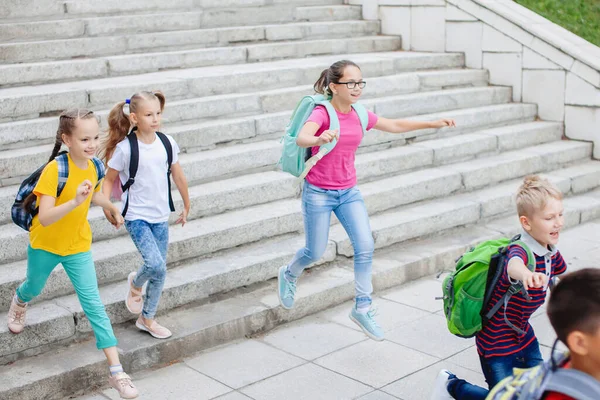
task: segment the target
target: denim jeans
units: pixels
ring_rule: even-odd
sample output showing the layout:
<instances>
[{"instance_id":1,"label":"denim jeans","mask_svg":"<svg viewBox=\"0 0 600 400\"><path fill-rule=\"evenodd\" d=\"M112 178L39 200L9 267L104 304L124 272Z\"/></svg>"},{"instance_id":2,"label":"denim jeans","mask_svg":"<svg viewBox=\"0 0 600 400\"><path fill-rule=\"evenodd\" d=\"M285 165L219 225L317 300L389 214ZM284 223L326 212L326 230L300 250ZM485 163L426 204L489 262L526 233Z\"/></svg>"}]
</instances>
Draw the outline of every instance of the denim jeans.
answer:
<instances>
[{"instance_id":1,"label":"denim jeans","mask_svg":"<svg viewBox=\"0 0 600 400\"><path fill-rule=\"evenodd\" d=\"M448 390L454 399L461 400L485 400L488 393L496 384L505 378L513 374L513 368L531 368L536 366L543 362L538 340L534 338L533 342L521 351L511 355L500 357L495 357L485 358L480 355L480 361L482 368L489 390L469 383L460 379L453 380L448 385Z\"/></svg>"},{"instance_id":2,"label":"denim jeans","mask_svg":"<svg viewBox=\"0 0 600 400\"><path fill-rule=\"evenodd\" d=\"M166 274L166 263L169 233L168 230L168 222L154 223L149 223L143 220L135 220L131 221L125 221L125 226L142 257L144 262L133 281L133 285L140 288L148 281L146 289L142 314L144 318L151 319L155 316L164 285Z\"/></svg>"},{"instance_id":3,"label":"denim jeans","mask_svg":"<svg viewBox=\"0 0 600 400\"><path fill-rule=\"evenodd\" d=\"M27 278L16 290L17 297L23 302L28 302L39 295L43 289L50 274L60 262L73 285L83 310L90 323L96 339L96 345L98 349L103 349L117 346L117 340L114 335L110 320L106 313L104 305L101 300L99 293L96 273L91 251L62 256L29 246L27 250Z\"/></svg>"},{"instance_id":4,"label":"denim jeans","mask_svg":"<svg viewBox=\"0 0 600 400\"><path fill-rule=\"evenodd\" d=\"M302 197L302 209L304 220L306 246L298 251L288 266L286 274L291 279L295 279L300 276L305 267L319 260L323 255L327 246L330 226L331 212L333 211L349 236L354 249L355 289L357 308L366 307L371 304L372 284L371 280L372 270L372 259L374 248L374 244L367 211L360 191L355 187L342 190L326 190L305 182Z\"/></svg>"}]
</instances>

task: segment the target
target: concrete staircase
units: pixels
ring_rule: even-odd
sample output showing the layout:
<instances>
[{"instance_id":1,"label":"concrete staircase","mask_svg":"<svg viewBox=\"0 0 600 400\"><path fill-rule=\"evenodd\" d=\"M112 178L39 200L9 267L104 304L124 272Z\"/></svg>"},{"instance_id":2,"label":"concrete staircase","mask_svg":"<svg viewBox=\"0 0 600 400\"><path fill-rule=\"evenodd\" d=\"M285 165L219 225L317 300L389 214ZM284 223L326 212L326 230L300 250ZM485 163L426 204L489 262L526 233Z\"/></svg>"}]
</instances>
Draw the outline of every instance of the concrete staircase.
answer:
<instances>
[{"instance_id":1,"label":"concrete staircase","mask_svg":"<svg viewBox=\"0 0 600 400\"><path fill-rule=\"evenodd\" d=\"M32 0L26 10L22 1L12 0L0 12L0 208L0 310L4 315L15 289L25 277L28 235L10 222L9 209L20 181L45 161L50 153L59 111L72 106L90 107L104 118L113 104L142 89L161 89L168 97L163 131L173 135L182 149L180 160L190 183L192 210L186 227L173 226L169 251L169 271L160 309L160 321L174 330L174 337L160 342L135 330L123 302L127 274L138 267L142 261L125 230L114 231L97 207L88 213L94 234L93 249L101 295L114 325L125 368L132 372L176 360L182 356L322 310L353 297L352 244L334 218L326 256L301 279L296 307L289 312L279 308L273 277L303 243L300 201L295 198L294 178L275 170L280 153L279 139L298 99L310 90L320 71L339 59L348 57L359 64L368 83L362 102L375 112L389 118L403 117L426 120L449 117L457 119L457 129L427 130L396 135L373 131L364 138L356 163L375 238L374 284L377 291L451 267L455 258L474 242L517 232L512 195L526 173L544 173L564 191L567 227L600 216L600 162L591 160L592 144L562 140L563 124L539 121L535 104L512 104L510 88L488 86L487 71L464 69L464 55L399 52L401 38L380 36L378 22L360 20L361 8L342 4L342 0L171 0L166 11L163 1ZM19 336L10 335L4 323L0 324L0 399L58 399L105 383L105 360L91 339L91 329L64 271L58 266L28 314L28 328ZM176 208L183 206L176 193Z\"/></svg>"}]
</instances>

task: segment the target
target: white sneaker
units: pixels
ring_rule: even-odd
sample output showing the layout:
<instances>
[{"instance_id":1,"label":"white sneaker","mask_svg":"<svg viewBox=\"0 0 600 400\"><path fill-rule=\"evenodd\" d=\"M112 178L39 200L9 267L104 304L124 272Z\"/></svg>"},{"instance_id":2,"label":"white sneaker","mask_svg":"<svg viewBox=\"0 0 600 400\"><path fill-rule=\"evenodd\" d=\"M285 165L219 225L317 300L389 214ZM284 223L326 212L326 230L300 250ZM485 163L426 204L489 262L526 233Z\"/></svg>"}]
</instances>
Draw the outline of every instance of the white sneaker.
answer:
<instances>
[{"instance_id":1,"label":"white sneaker","mask_svg":"<svg viewBox=\"0 0 600 400\"><path fill-rule=\"evenodd\" d=\"M432 395L430 399L433 400L453 400L453 397L449 393L447 388L449 380L454 376L450 372L446 370L439 371L439 373L434 384Z\"/></svg>"}]
</instances>

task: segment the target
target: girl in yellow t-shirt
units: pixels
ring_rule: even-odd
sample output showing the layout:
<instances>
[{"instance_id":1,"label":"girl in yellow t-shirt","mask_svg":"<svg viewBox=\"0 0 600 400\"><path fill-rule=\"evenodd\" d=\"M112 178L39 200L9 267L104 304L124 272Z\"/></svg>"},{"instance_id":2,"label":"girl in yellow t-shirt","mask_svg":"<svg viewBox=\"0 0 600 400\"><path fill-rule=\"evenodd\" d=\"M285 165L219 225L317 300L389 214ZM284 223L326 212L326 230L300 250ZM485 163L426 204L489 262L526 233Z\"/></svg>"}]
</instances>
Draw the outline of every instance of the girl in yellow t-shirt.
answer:
<instances>
[{"instance_id":1,"label":"girl in yellow t-shirt","mask_svg":"<svg viewBox=\"0 0 600 400\"><path fill-rule=\"evenodd\" d=\"M26 210L34 200L38 206L38 214L33 218L30 230L30 244L28 248L27 278L17 289L10 308L8 318L8 329L16 335L24 330L27 303L40 294L51 272L58 264L62 264L74 287L84 312L89 320L96 338L97 348L103 350L108 360L110 372L109 382L124 399L136 398L138 393L129 376L123 372L116 347L117 343L111 324L99 295L95 269L91 251L92 234L87 218L90 202L109 210L117 222L117 227L124 223L119 210L102 192L93 160L99 143L99 122L91 110L74 109L63 112L60 117L54 150L31 195L25 201ZM58 166L56 157L63 143L70 149L67 158L69 175L61 193L57 198L58 176Z\"/></svg>"}]
</instances>

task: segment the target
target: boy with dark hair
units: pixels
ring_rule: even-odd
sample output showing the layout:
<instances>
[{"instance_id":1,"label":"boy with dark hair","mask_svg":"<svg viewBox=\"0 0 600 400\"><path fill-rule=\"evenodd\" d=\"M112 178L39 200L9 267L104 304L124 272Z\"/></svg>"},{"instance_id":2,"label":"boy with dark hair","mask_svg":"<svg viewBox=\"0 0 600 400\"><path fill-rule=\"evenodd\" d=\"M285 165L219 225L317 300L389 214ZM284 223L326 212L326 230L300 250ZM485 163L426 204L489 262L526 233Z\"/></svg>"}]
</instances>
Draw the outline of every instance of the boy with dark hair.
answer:
<instances>
[{"instance_id":1,"label":"boy with dark hair","mask_svg":"<svg viewBox=\"0 0 600 400\"><path fill-rule=\"evenodd\" d=\"M555 330L559 340L568 347L570 354L570 362L563 367L579 371L595 379L600 384L600 269L588 268L566 275L553 291L549 301L547 310L551 325ZM552 392L545 395L544 400L579 400L560 393ZM600 399L600 390L596 398Z\"/></svg>"}]
</instances>

